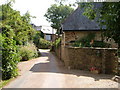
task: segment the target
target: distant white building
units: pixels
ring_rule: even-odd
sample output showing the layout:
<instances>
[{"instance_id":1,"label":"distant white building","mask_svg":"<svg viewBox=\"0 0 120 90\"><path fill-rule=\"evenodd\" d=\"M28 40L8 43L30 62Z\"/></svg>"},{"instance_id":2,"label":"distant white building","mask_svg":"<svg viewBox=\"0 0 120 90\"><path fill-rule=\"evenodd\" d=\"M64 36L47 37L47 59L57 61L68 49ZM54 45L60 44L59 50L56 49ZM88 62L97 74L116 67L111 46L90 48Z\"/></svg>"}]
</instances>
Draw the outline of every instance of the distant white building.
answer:
<instances>
[{"instance_id":1,"label":"distant white building","mask_svg":"<svg viewBox=\"0 0 120 90\"><path fill-rule=\"evenodd\" d=\"M45 33L44 34L44 39L50 41L54 41L55 39L56 34L57 30L52 28L53 27L47 26L41 26L41 32Z\"/></svg>"},{"instance_id":2,"label":"distant white building","mask_svg":"<svg viewBox=\"0 0 120 90\"><path fill-rule=\"evenodd\" d=\"M41 26L37 26L33 24L31 24L34 29L38 31L41 31L44 35L44 39L50 41L55 41L56 35L57 30L52 28L53 27L43 25Z\"/></svg>"},{"instance_id":3,"label":"distant white building","mask_svg":"<svg viewBox=\"0 0 120 90\"><path fill-rule=\"evenodd\" d=\"M37 26L33 24L31 24L34 29L40 31L42 26Z\"/></svg>"}]
</instances>

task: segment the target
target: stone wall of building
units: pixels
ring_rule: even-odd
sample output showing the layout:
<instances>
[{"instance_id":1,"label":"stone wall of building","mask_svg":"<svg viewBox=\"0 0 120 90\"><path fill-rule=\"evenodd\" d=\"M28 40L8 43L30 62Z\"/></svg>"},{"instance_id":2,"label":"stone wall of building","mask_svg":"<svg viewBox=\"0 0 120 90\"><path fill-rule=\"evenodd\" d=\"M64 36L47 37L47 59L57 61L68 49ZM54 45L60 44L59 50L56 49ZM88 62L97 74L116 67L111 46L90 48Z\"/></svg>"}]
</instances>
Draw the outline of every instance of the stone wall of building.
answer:
<instances>
[{"instance_id":1,"label":"stone wall of building","mask_svg":"<svg viewBox=\"0 0 120 90\"><path fill-rule=\"evenodd\" d=\"M101 73L112 74L113 74L117 73L118 63L118 59L116 55L116 53L117 49L113 48L80 48L70 47L66 47L62 46L60 51L60 48L56 49L59 50L55 53L59 53L58 55L59 59L60 57L62 61L63 60L66 67L70 69L88 70L90 70L91 67L95 67L101 71Z\"/></svg>"},{"instance_id":2,"label":"stone wall of building","mask_svg":"<svg viewBox=\"0 0 120 90\"><path fill-rule=\"evenodd\" d=\"M67 32L63 32L65 33L63 34L65 43L69 43L68 42L77 40L86 36L91 33L93 33L97 36L95 36L95 40L101 40L102 39L101 36L101 32L99 31L65 31Z\"/></svg>"},{"instance_id":3,"label":"stone wall of building","mask_svg":"<svg viewBox=\"0 0 120 90\"><path fill-rule=\"evenodd\" d=\"M86 36L91 33L94 33L95 35L95 40L101 41L102 39L101 35L101 31L67 31L65 32L64 33L62 39L62 43L65 45L69 45L70 40L71 41L75 41L80 39ZM118 46L113 39L108 39L108 42L107 40L104 36L104 42L108 43L112 46L109 47L113 48L117 48Z\"/></svg>"},{"instance_id":4,"label":"stone wall of building","mask_svg":"<svg viewBox=\"0 0 120 90\"><path fill-rule=\"evenodd\" d=\"M118 59L116 55L117 53L117 48L93 48L85 47L87 48L71 47L69 45L69 41L73 41L75 40L86 36L90 33L96 33L95 41L96 40L101 40L101 35L99 31L98 32L94 31L92 32L90 31L89 33L85 31L80 32L78 31L74 31L76 32L69 31L71 32L64 32L64 33L61 38L62 38L61 44L57 49L56 47L55 51L60 60L62 60L67 68L83 70L90 70L91 67L95 67L99 69L102 72L100 73L105 73L110 74L117 73L118 69L117 71L118 65Z\"/></svg>"}]
</instances>

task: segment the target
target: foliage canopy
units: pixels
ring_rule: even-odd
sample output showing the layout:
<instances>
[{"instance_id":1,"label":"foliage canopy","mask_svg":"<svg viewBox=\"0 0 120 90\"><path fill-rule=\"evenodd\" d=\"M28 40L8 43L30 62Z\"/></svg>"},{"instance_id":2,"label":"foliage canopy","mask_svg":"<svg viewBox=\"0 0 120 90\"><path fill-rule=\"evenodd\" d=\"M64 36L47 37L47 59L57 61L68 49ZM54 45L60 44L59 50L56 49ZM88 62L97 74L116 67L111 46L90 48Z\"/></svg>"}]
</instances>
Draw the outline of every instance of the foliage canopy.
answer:
<instances>
[{"instance_id":1,"label":"foliage canopy","mask_svg":"<svg viewBox=\"0 0 120 90\"><path fill-rule=\"evenodd\" d=\"M49 8L48 9L45 15L44 15L47 19L47 21L51 22L51 26L55 29L59 30L61 26L61 24L65 19L67 16L71 14L72 11L73 13L73 8L72 8L69 6L61 4L61 5L54 4Z\"/></svg>"},{"instance_id":2,"label":"foliage canopy","mask_svg":"<svg viewBox=\"0 0 120 90\"><path fill-rule=\"evenodd\" d=\"M108 38L108 39L110 38L114 39L115 42L118 43L119 49L120 47L120 2L101 2L101 5L103 5L99 8L94 8L94 5L96 4L91 3L87 3L85 4L84 2L85 9L84 16L85 14L88 18L93 19L96 17L100 18L98 20L98 21L100 24L100 26L106 26L106 29L104 33L104 36Z\"/></svg>"}]
</instances>

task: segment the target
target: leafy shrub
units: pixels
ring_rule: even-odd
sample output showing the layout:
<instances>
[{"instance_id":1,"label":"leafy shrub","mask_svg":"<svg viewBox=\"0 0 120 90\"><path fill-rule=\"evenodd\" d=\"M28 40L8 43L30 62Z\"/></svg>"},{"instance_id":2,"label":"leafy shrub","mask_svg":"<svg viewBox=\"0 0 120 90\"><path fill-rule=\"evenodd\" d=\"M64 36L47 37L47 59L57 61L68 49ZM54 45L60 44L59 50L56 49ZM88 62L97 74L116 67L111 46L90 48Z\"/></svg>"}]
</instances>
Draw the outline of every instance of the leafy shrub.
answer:
<instances>
[{"instance_id":1,"label":"leafy shrub","mask_svg":"<svg viewBox=\"0 0 120 90\"><path fill-rule=\"evenodd\" d=\"M17 65L20 60L17 50L17 48L16 44L14 40L6 37L4 37L3 43L2 58L2 79L5 80L5 79L9 79L18 75L18 73L17 70L18 72Z\"/></svg>"},{"instance_id":2,"label":"leafy shrub","mask_svg":"<svg viewBox=\"0 0 120 90\"><path fill-rule=\"evenodd\" d=\"M51 44L51 42L44 39L43 40L44 34L42 32L38 31L37 31L35 36L34 37L33 42L36 46L38 48L46 49L50 48Z\"/></svg>"},{"instance_id":3,"label":"leafy shrub","mask_svg":"<svg viewBox=\"0 0 120 90\"><path fill-rule=\"evenodd\" d=\"M54 41L54 45L57 49L58 48L61 42L61 38L57 38L59 39L56 39L55 43Z\"/></svg>"},{"instance_id":4,"label":"leafy shrub","mask_svg":"<svg viewBox=\"0 0 120 90\"><path fill-rule=\"evenodd\" d=\"M2 46L3 38L1 32L0 35L0 60L1 62L2 56L1 57L2 54Z\"/></svg>"},{"instance_id":5,"label":"leafy shrub","mask_svg":"<svg viewBox=\"0 0 120 90\"><path fill-rule=\"evenodd\" d=\"M51 49L50 47L50 51L54 51L56 50L54 49L59 47L61 42L61 38L56 39L53 43Z\"/></svg>"},{"instance_id":6,"label":"leafy shrub","mask_svg":"<svg viewBox=\"0 0 120 90\"><path fill-rule=\"evenodd\" d=\"M2 44L3 39L1 38L3 38L1 32L0 34L0 75L2 76ZM2 77L1 77L0 76L0 80L2 80Z\"/></svg>"},{"instance_id":7,"label":"leafy shrub","mask_svg":"<svg viewBox=\"0 0 120 90\"><path fill-rule=\"evenodd\" d=\"M21 46L19 50L19 51L21 58L22 61L29 60L38 56L38 52L36 46L32 43L27 43L29 44L25 46Z\"/></svg>"},{"instance_id":8,"label":"leafy shrub","mask_svg":"<svg viewBox=\"0 0 120 90\"><path fill-rule=\"evenodd\" d=\"M92 34L88 34L85 38L84 36L83 38L78 40L73 43L73 46L78 47L91 47L91 43L90 45L91 40L94 40L95 36L95 34L91 33Z\"/></svg>"},{"instance_id":9,"label":"leafy shrub","mask_svg":"<svg viewBox=\"0 0 120 90\"><path fill-rule=\"evenodd\" d=\"M93 42L92 47L103 47L101 48L106 47L110 47L110 44L106 43L102 41L94 41L94 44Z\"/></svg>"},{"instance_id":10,"label":"leafy shrub","mask_svg":"<svg viewBox=\"0 0 120 90\"><path fill-rule=\"evenodd\" d=\"M51 46L51 42L46 40L42 38L40 38L39 48L46 49L50 48Z\"/></svg>"},{"instance_id":11,"label":"leafy shrub","mask_svg":"<svg viewBox=\"0 0 120 90\"><path fill-rule=\"evenodd\" d=\"M37 47L39 47L40 41L41 36L40 38L40 32L38 31L36 31L36 33L34 37L33 42L36 46Z\"/></svg>"}]
</instances>

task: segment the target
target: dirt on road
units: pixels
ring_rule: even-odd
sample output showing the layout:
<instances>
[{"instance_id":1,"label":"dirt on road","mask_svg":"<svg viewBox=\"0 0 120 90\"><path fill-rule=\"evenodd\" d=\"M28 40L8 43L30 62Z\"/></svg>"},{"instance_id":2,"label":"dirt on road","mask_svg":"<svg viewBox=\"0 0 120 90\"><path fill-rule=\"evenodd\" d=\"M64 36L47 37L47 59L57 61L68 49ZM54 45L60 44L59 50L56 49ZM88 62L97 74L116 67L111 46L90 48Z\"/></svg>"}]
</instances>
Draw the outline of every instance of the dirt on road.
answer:
<instances>
[{"instance_id":1,"label":"dirt on road","mask_svg":"<svg viewBox=\"0 0 120 90\"><path fill-rule=\"evenodd\" d=\"M18 66L20 70L20 76L19 76L14 80L11 82L6 86L3 88L118 88L118 83L111 80L111 78L114 76L102 74L93 74L88 71L74 70L69 70L65 68L63 63L59 60L57 58L53 53L49 52L49 50L44 50L40 49L41 55L41 57L29 61L21 62L20 62Z\"/></svg>"}]
</instances>

